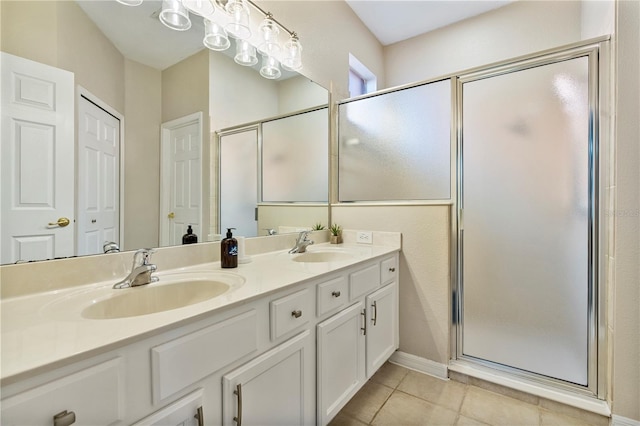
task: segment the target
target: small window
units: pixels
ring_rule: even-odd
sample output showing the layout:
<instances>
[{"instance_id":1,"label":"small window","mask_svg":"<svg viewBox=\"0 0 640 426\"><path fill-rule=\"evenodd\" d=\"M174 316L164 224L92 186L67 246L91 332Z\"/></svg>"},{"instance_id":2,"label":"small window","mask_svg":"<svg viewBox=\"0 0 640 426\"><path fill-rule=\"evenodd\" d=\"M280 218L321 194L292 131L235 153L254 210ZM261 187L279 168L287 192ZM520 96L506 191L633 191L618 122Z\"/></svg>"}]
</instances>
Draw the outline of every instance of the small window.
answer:
<instances>
[{"instance_id":1,"label":"small window","mask_svg":"<svg viewBox=\"0 0 640 426\"><path fill-rule=\"evenodd\" d=\"M374 92L377 90L377 77L353 55L349 53L349 96L354 97Z\"/></svg>"}]
</instances>

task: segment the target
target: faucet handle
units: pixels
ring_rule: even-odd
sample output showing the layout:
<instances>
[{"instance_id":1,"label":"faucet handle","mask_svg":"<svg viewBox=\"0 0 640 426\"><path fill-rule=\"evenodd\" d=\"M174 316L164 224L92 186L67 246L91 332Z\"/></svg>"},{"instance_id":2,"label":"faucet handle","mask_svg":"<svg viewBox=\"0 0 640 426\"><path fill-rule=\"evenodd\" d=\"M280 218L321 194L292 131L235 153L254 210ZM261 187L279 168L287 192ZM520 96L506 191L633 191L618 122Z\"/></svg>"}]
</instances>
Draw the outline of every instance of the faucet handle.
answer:
<instances>
[{"instance_id":1,"label":"faucet handle","mask_svg":"<svg viewBox=\"0 0 640 426\"><path fill-rule=\"evenodd\" d=\"M137 250L134 254L134 264L133 266L134 268L140 265L148 265L152 254L156 252L156 250L151 248L144 248ZM139 260L137 259L141 259L141 263Z\"/></svg>"}]
</instances>

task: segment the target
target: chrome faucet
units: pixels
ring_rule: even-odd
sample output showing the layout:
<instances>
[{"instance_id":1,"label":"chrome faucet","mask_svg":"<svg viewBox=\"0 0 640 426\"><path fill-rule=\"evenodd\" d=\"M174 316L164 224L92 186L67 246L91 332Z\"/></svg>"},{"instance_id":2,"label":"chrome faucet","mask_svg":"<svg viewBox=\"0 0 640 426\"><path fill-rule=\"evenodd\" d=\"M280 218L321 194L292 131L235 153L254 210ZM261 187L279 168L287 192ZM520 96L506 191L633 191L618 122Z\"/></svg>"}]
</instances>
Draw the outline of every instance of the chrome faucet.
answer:
<instances>
[{"instance_id":1,"label":"chrome faucet","mask_svg":"<svg viewBox=\"0 0 640 426\"><path fill-rule=\"evenodd\" d=\"M109 241L105 241L103 245L103 250L105 254L113 253L117 253L121 250L116 242Z\"/></svg>"},{"instance_id":2,"label":"chrome faucet","mask_svg":"<svg viewBox=\"0 0 640 426\"><path fill-rule=\"evenodd\" d=\"M157 270L157 266L150 263L150 257L156 251L152 249L139 249L134 254L132 269L128 276L123 280L117 283L112 287L115 289L120 289L144 285L158 281L160 278L150 275Z\"/></svg>"},{"instance_id":3,"label":"chrome faucet","mask_svg":"<svg viewBox=\"0 0 640 426\"><path fill-rule=\"evenodd\" d=\"M301 231L298 236L296 240L295 245L289 252L291 254L298 253L302 253L306 252L307 246L314 244L314 241L307 238L309 233L312 231L307 230L305 231Z\"/></svg>"}]
</instances>

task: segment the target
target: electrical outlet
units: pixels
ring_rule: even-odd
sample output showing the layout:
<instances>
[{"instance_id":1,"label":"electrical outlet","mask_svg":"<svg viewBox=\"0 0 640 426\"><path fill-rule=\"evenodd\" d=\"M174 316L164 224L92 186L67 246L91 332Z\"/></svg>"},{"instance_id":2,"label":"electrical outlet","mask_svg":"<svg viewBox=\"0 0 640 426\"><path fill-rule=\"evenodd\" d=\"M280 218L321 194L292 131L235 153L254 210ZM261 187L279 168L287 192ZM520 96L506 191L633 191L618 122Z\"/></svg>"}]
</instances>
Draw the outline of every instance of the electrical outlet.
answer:
<instances>
[{"instance_id":1,"label":"electrical outlet","mask_svg":"<svg viewBox=\"0 0 640 426\"><path fill-rule=\"evenodd\" d=\"M357 243L372 244L372 232L370 231L359 231L357 232L356 241Z\"/></svg>"}]
</instances>

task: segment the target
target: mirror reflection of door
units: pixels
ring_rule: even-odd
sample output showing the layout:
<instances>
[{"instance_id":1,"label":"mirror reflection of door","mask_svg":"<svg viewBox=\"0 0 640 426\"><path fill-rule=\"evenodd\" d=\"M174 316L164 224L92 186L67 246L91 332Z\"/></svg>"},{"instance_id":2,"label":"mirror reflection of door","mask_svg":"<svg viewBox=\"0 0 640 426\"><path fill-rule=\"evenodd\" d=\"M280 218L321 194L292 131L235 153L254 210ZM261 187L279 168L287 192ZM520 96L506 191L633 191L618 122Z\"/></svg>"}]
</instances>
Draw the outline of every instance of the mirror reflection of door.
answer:
<instances>
[{"instance_id":1,"label":"mirror reflection of door","mask_svg":"<svg viewBox=\"0 0 640 426\"><path fill-rule=\"evenodd\" d=\"M233 235L249 237L254 237L258 235L256 211L258 203L258 126L253 126L236 131L220 133L219 138L220 171L219 188L220 194L219 217L220 233L225 234L227 228L237 228Z\"/></svg>"},{"instance_id":2,"label":"mirror reflection of door","mask_svg":"<svg viewBox=\"0 0 640 426\"><path fill-rule=\"evenodd\" d=\"M177 245L182 244L182 237L186 232L189 225L201 241L205 241L202 228L202 111L162 124L161 174L162 178L160 193L160 222L161 226L160 239L160 246Z\"/></svg>"},{"instance_id":3,"label":"mirror reflection of door","mask_svg":"<svg viewBox=\"0 0 640 426\"><path fill-rule=\"evenodd\" d=\"M11 263L21 260L36 260L70 256L74 255L74 162L68 160L74 158L74 136L73 115L74 73L18 57L2 52L2 146L0 151L1 177L1 211L2 221L0 253L1 263Z\"/></svg>"},{"instance_id":4,"label":"mirror reflection of door","mask_svg":"<svg viewBox=\"0 0 640 426\"><path fill-rule=\"evenodd\" d=\"M81 95L78 99L78 172L77 187L78 191L77 204L77 255L99 254L103 252L104 242L114 242L120 244L120 225L119 221L120 203L120 129L121 121L114 110L91 95Z\"/></svg>"}]
</instances>

